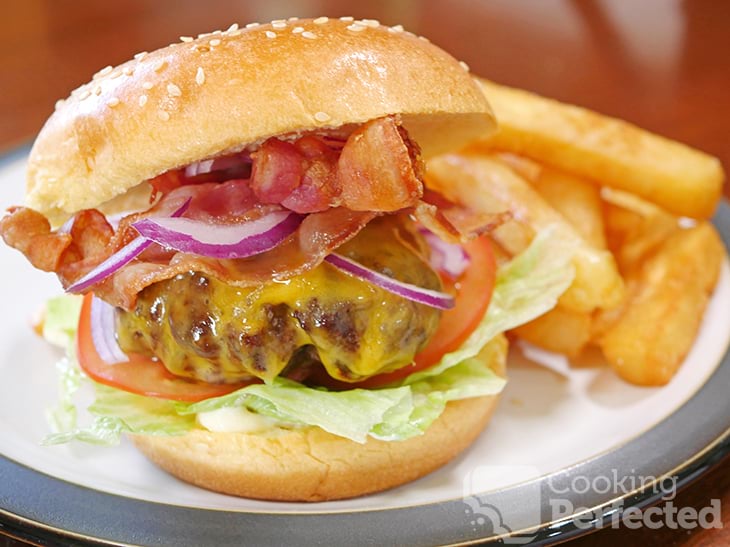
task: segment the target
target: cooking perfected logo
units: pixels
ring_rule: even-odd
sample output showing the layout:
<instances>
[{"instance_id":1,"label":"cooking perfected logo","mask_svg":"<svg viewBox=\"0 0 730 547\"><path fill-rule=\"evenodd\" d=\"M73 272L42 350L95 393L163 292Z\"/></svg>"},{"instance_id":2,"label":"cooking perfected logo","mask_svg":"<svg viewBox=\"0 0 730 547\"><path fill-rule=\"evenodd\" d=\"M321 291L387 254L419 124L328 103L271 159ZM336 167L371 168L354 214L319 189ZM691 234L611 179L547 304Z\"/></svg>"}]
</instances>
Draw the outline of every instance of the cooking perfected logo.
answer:
<instances>
[{"instance_id":1,"label":"cooking perfected logo","mask_svg":"<svg viewBox=\"0 0 730 547\"><path fill-rule=\"evenodd\" d=\"M676 505L677 476L658 477L638 474L633 470L625 476L614 470L594 476L561 474L549 477L545 480L534 480L541 476L536 468L525 466L477 466L466 475L463 485L466 525L483 537L501 536L503 544L516 545L528 544L537 538L536 529L549 523L570 524L580 530L623 527L634 529L643 527L654 529L665 527L672 529L722 528L721 500L713 498L705 508ZM519 477L520 496L518 502L502 496L493 486L504 481L504 477ZM629 506L626 497L638 491L646 491L656 504L646 507ZM599 507L588 506L587 500L597 498L604 500Z\"/></svg>"}]
</instances>

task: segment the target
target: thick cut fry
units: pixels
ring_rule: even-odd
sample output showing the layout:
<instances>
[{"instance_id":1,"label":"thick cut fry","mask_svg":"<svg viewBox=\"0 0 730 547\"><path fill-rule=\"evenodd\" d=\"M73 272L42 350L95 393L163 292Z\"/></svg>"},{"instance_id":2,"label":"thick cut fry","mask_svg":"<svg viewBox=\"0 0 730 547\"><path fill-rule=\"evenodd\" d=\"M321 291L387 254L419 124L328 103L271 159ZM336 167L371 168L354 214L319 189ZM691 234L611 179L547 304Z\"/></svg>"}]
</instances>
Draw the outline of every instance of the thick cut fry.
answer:
<instances>
[{"instance_id":1,"label":"thick cut fry","mask_svg":"<svg viewBox=\"0 0 730 547\"><path fill-rule=\"evenodd\" d=\"M597 186L570 174L549 168L543 168L541 172L532 185L549 204L564 217L587 242L597 249L606 249L606 243L600 190Z\"/></svg>"},{"instance_id":2,"label":"thick cut fry","mask_svg":"<svg viewBox=\"0 0 730 547\"><path fill-rule=\"evenodd\" d=\"M531 184L546 201L569 222L586 241L598 249L606 249L606 242L603 217L603 207L600 188L594 184L565 172L543 166L525 157L507 153L486 154L486 156L502 162Z\"/></svg>"},{"instance_id":3,"label":"thick cut fry","mask_svg":"<svg viewBox=\"0 0 730 547\"><path fill-rule=\"evenodd\" d=\"M608 251L596 249L587 243L565 219L546 203L532 187L512 170L496 160L480 156L450 154L435 158L428 163L427 174L429 185L453 199L468 203L474 208L488 212L511 211L514 218L527 224L536 232L552 227L556 237L575 248L574 264L576 271L574 282L560 300L565 308L580 312L589 313L598 308L608 309L617 306L623 298L623 284L612 255ZM493 236L512 255L524 249L511 247L515 241L500 241L501 234L497 233Z\"/></svg>"},{"instance_id":4,"label":"thick cut fry","mask_svg":"<svg viewBox=\"0 0 730 547\"><path fill-rule=\"evenodd\" d=\"M550 166L594 180L601 184L635 193L675 214L697 218L710 218L721 196L724 173L717 159L681 144L645 131L625 122L598 114L582 108L564 104L523 91L498 85L485 80L479 80L498 120L499 131L477 143L478 147L521 154Z\"/></svg>"},{"instance_id":5,"label":"thick cut fry","mask_svg":"<svg viewBox=\"0 0 730 547\"><path fill-rule=\"evenodd\" d=\"M609 362L621 377L632 383L643 385L664 385L670 380L692 346L710 295L717 280L721 264L725 255L723 245L716 231L709 223L704 222L694 228L678 231L663 243L635 274L628 276L628 296L616 321L601 336L599 344Z\"/></svg>"},{"instance_id":6,"label":"thick cut fry","mask_svg":"<svg viewBox=\"0 0 730 547\"><path fill-rule=\"evenodd\" d=\"M569 310L560 305L534 320L519 327L513 331L519 337L537 346L553 352L561 353L571 357L577 356L590 341L592 331L591 326L591 314Z\"/></svg>"},{"instance_id":7,"label":"thick cut fry","mask_svg":"<svg viewBox=\"0 0 730 547\"><path fill-rule=\"evenodd\" d=\"M604 197L606 201L604 210L609 247L616 258L620 270L623 275L629 275L642 265L644 260L649 256L669 237L680 229L677 218L656 206L631 194L604 189Z\"/></svg>"}]
</instances>

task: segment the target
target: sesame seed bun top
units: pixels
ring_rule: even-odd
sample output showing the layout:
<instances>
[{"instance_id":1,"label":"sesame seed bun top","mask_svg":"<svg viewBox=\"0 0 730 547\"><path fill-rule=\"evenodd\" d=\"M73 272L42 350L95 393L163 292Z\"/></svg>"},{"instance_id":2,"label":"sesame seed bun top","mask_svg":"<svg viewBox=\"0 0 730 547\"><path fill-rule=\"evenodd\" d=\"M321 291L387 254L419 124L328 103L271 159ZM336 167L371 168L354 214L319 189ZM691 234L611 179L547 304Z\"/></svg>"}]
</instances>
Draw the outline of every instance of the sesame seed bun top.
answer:
<instances>
[{"instance_id":1,"label":"sesame seed bun top","mask_svg":"<svg viewBox=\"0 0 730 547\"><path fill-rule=\"evenodd\" d=\"M389 114L400 114L407 129L427 156L460 146L494 128L494 120L484 96L469 75L468 68L437 47L397 27L384 27L371 20L321 19L279 21L202 35L195 39L183 37L180 42L148 54L144 53L117 67L106 67L59 104L38 136L30 156L28 170L27 203L56 222L81 209L99 206L114 198L129 201L128 191L162 172L199 160L256 145L270 136L336 128L346 124L357 124Z\"/></svg>"}]
</instances>

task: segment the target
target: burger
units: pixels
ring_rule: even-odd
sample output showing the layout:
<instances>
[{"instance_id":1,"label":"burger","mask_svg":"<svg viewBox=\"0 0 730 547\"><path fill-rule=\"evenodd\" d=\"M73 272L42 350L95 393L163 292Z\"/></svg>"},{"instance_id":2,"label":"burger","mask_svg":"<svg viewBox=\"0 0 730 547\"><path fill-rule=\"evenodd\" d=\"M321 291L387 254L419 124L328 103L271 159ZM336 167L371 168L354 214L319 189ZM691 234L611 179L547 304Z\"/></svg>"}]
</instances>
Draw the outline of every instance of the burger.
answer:
<instances>
[{"instance_id":1,"label":"burger","mask_svg":"<svg viewBox=\"0 0 730 547\"><path fill-rule=\"evenodd\" d=\"M101 71L59 103L37 138L28 161L27 206L10 208L0 223L0 235L39 269L56 273L68 296L48 307L44 330L63 322L72 333L68 374L83 377L95 390L91 425L79 426L68 407L47 442L116 442L124 433L157 465L185 481L228 494L274 500L328 500L362 495L409 482L445 464L468 446L485 427L505 381L506 329L548 310L571 279L567 264L541 240L498 272L488 234L510 214L475 211L428 188L427 158L458 148L496 127L489 105L465 66L423 38L376 22L321 18L247 25L190 38Z\"/></svg>"}]
</instances>

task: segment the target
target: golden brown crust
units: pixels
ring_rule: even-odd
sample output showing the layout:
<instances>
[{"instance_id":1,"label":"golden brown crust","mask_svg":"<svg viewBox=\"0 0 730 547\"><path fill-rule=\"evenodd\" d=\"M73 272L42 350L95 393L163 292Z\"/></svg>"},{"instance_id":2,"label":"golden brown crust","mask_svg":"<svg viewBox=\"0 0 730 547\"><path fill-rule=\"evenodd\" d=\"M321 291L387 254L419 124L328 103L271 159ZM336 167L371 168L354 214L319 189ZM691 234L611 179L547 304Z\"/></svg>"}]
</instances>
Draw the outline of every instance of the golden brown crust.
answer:
<instances>
[{"instance_id":1,"label":"golden brown crust","mask_svg":"<svg viewBox=\"0 0 730 547\"><path fill-rule=\"evenodd\" d=\"M179 437L134 436L133 442L146 456L160 467L180 479L211 490L238 496L261 499L287 501L320 501L354 497L383 490L412 481L442 466L470 445L486 424L496 403L496 397L481 397L450 402L442 415L428 430L426 434L403 441L390 442L370 439L362 445L313 427L299 430L279 430L280 434L266 436L242 433L217 433L200 429Z\"/></svg>"},{"instance_id":2,"label":"golden brown crust","mask_svg":"<svg viewBox=\"0 0 730 547\"><path fill-rule=\"evenodd\" d=\"M244 497L284 501L321 501L354 497L388 489L414 480L431 472L447 463L468 447L485 427L497 402L497 396L466 399L450 402L443 413L424 434L404 441L385 442L369 438L364 445L333 435L315 427L289 430L279 429L268 435L241 433L216 433L200 429L178 437L133 436L133 441L145 455L163 469L183 480L208 489ZM503 375L507 341L501 335L482 352L481 358L487 360L498 374Z\"/></svg>"},{"instance_id":3,"label":"golden brown crust","mask_svg":"<svg viewBox=\"0 0 730 547\"><path fill-rule=\"evenodd\" d=\"M28 172L27 203L56 221L80 209L94 207L167 170L259 142L270 136L336 127L397 113L426 154L452 149L492 129L493 119L486 100L463 66L440 49L409 33L338 20L319 24L313 20L302 20L290 23L227 31L172 45L98 74L91 82L75 90L47 121L31 152Z\"/></svg>"}]
</instances>

